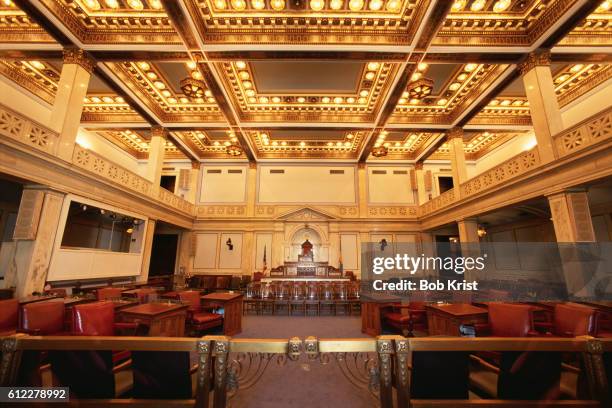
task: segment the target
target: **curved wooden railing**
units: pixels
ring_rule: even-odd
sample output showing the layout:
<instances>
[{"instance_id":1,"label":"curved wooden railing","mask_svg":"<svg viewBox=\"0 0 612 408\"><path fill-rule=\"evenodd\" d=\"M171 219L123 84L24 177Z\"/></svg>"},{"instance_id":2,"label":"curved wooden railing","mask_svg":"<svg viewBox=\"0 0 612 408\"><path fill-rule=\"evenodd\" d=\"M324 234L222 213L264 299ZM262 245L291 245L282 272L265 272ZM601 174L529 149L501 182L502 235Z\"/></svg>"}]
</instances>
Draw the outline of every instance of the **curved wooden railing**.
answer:
<instances>
[{"instance_id":1,"label":"curved wooden railing","mask_svg":"<svg viewBox=\"0 0 612 408\"><path fill-rule=\"evenodd\" d=\"M159 406L226 407L229 399L242 389L247 389L258 383L271 362L281 367L304 356L310 361L325 365L331 362L337 364L343 376L356 387L370 391L373 398L372 404L384 407L434 407L438 408L519 406L524 408L547 407L605 407L610 401L610 392L602 354L612 352L612 340L588 337L568 338L482 338L436 337L408 338L397 336L380 336L376 338L342 339L318 339L314 337L283 339L233 339L223 336L209 336L200 338L121 337L33 336L16 335L0 338L2 348L2 359L0 365L0 386L14 386L20 361L19 354L25 350L91 350L180 351L197 354L196 385L195 398L188 400L146 400L124 399L96 400L72 400L69 405L82 406ZM411 353L423 351L437 352L454 351L493 351L570 352L582 354L591 399L585 400L532 401L476 400L415 400L410 397L411 371ZM359 364L349 364L353 359Z\"/></svg>"}]
</instances>

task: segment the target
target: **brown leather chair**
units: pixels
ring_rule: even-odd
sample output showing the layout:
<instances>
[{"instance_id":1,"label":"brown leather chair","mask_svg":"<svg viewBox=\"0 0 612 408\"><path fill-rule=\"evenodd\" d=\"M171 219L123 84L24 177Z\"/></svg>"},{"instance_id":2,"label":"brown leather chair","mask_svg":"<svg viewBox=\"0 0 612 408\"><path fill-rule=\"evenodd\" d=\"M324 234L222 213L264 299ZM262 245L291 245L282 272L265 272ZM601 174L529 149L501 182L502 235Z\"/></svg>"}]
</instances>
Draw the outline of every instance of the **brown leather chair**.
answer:
<instances>
[{"instance_id":1,"label":"brown leather chair","mask_svg":"<svg viewBox=\"0 0 612 408\"><path fill-rule=\"evenodd\" d=\"M101 301L76 305L72 309L73 314L72 323L72 334L82 336L113 336L120 333L131 335L138 334L138 329L142 327L137 323L118 323L114 322L114 303L105 301Z\"/></svg>"},{"instance_id":2,"label":"brown leather chair","mask_svg":"<svg viewBox=\"0 0 612 408\"><path fill-rule=\"evenodd\" d=\"M560 395L561 354L552 352L496 352L484 353L476 353L474 358L480 367L472 370L470 376L472 387L490 397L502 399L523 400L534 400L556 398ZM476 336L513 337L527 337L539 335L534 326L534 314L537 308L532 306L521 304L492 303L488 304L489 316L488 324L475 325ZM496 386L486 379L491 377L486 375L487 371L497 372Z\"/></svg>"},{"instance_id":3,"label":"brown leather chair","mask_svg":"<svg viewBox=\"0 0 612 408\"><path fill-rule=\"evenodd\" d=\"M219 314L201 311L202 309L199 291L184 291L177 293L181 302L188 304L188 322L193 332L198 334L204 330L223 325L223 316Z\"/></svg>"},{"instance_id":4,"label":"brown leather chair","mask_svg":"<svg viewBox=\"0 0 612 408\"><path fill-rule=\"evenodd\" d=\"M0 300L0 336L7 336L15 333L17 329L19 321L19 303L17 299L7 299L5 300Z\"/></svg>"},{"instance_id":5,"label":"brown leather chair","mask_svg":"<svg viewBox=\"0 0 612 408\"><path fill-rule=\"evenodd\" d=\"M405 305L399 304L395 304L391 306L389 311L383 312L383 319L388 325L397 330L404 335L408 337L414 336L414 330L425 331L427 330L427 318L424 302L410 302Z\"/></svg>"},{"instance_id":6,"label":"brown leather chair","mask_svg":"<svg viewBox=\"0 0 612 408\"><path fill-rule=\"evenodd\" d=\"M554 306L554 313L553 322L549 323L543 322L536 323L536 327L546 330L548 334L565 337L572 337L590 335L595 335L597 330L597 319L598 315L597 310L588 306L574 303L559 303Z\"/></svg>"},{"instance_id":7,"label":"brown leather chair","mask_svg":"<svg viewBox=\"0 0 612 408\"><path fill-rule=\"evenodd\" d=\"M22 311L20 331L33 335L65 335L64 329L65 315L65 306L63 300L57 301L49 301L30 303L23 306Z\"/></svg>"},{"instance_id":8,"label":"brown leather chair","mask_svg":"<svg viewBox=\"0 0 612 408\"><path fill-rule=\"evenodd\" d=\"M105 287L96 290L96 296L99 301L110 299L120 298L123 290L125 290L124 288L114 287Z\"/></svg>"}]
</instances>

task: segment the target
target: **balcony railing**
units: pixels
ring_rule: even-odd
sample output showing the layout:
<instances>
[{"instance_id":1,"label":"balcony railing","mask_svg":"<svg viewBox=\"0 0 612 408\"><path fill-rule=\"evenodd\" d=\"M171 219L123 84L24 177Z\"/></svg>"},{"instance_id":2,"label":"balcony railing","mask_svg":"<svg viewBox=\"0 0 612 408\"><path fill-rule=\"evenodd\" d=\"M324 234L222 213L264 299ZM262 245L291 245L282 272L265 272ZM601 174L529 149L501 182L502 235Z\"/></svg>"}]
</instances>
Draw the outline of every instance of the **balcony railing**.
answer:
<instances>
[{"instance_id":1,"label":"balcony railing","mask_svg":"<svg viewBox=\"0 0 612 408\"><path fill-rule=\"evenodd\" d=\"M585 148L604 141L612 137L612 107L585 120L574 126L559 133L553 137L555 147L558 157L563 157Z\"/></svg>"},{"instance_id":2,"label":"balcony railing","mask_svg":"<svg viewBox=\"0 0 612 408\"><path fill-rule=\"evenodd\" d=\"M434 212L449 205L455 201L455 189L451 189L446 191L438 196L433 198L425 203L419 207L420 216L424 216Z\"/></svg>"},{"instance_id":3,"label":"balcony railing","mask_svg":"<svg viewBox=\"0 0 612 408\"><path fill-rule=\"evenodd\" d=\"M287 367L287 372L296 372L288 366L295 364L319 364L348 381L361 398L371 398L371 405L383 408L400 407L426 407L451 408L476 406L499 407L519 406L524 408L547 407L609 407L610 393L603 355L612 352L612 339L586 337L565 338L557 337L484 338L438 337L407 338L399 336L381 336L377 338L341 339L319 339L315 337L280 339L234 339L223 336L209 336L201 338L54 336L33 336L19 334L0 338L2 357L0 361L0 387L16 386L22 365L21 352L26 351L128 350L152 353L160 356L167 352L189 353L197 357L195 392L190 399L147 400L134 398L95 400L80 398L70 402L76 406L180 406L224 408L242 392L259 384L268 369L281 370ZM421 368L414 367L413 352L420 352L488 352L492 351L564 352L581 354L588 393L586 399L574 400L518 401L486 399L447 400L437 399L415 399L411 396L412 376ZM167 370L173 370L183 379L189 367L171 366ZM130 370L128 363L120 365L122 370ZM250 402L256 405L259 401L250 398ZM168 358L178 359L175 353ZM280 389L276 392L292 392Z\"/></svg>"},{"instance_id":4,"label":"balcony railing","mask_svg":"<svg viewBox=\"0 0 612 408\"><path fill-rule=\"evenodd\" d=\"M192 216L194 215L194 205L180 197L158 186L153 185L150 181L88 149L75 145L72 158L72 164L93 173L96 178L101 178L118 184L134 192L151 198L173 208ZM6 137L19 142L37 150L56 156L60 138L58 133L0 104L0 136Z\"/></svg>"}]
</instances>

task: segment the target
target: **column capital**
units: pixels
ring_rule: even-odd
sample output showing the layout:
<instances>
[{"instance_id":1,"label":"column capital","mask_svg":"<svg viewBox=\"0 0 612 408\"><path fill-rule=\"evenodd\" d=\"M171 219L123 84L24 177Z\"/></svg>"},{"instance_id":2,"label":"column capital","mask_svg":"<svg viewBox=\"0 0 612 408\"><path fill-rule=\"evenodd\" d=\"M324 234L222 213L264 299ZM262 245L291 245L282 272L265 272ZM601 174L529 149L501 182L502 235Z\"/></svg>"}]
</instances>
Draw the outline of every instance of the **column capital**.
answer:
<instances>
[{"instance_id":1,"label":"column capital","mask_svg":"<svg viewBox=\"0 0 612 408\"><path fill-rule=\"evenodd\" d=\"M155 126L151 126L150 133L151 131L151 137L155 137L156 136L164 138L162 139L167 139L168 135L167 129L163 127L158 125L153 125Z\"/></svg>"},{"instance_id":2,"label":"column capital","mask_svg":"<svg viewBox=\"0 0 612 408\"><path fill-rule=\"evenodd\" d=\"M358 162L358 169L365 169L366 167L366 163L364 162Z\"/></svg>"},{"instance_id":3,"label":"column capital","mask_svg":"<svg viewBox=\"0 0 612 408\"><path fill-rule=\"evenodd\" d=\"M528 54L526 60L519 64L518 69L523 76L537 66L550 66L551 62L550 51L548 50L537 50Z\"/></svg>"},{"instance_id":4,"label":"column capital","mask_svg":"<svg viewBox=\"0 0 612 408\"><path fill-rule=\"evenodd\" d=\"M420 161L415 163L415 170L423 170L424 166L424 163Z\"/></svg>"},{"instance_id":5,"label":"column capital","mask_svg":"<svg viewBox=\"0 0 612 408\"><path fill-rule=\"evenodd\" d=\"M457 126L450 129L446 132L448 140L450 140L455 138L459 138L463 139L464 131L462 127L457 127Z\"/></svg>"},{"instance_id":6,"label":"column capital","mask_svg":"<svg viewBox=\"0 0 612 408\"><path fill-rule=\"evenodd\" d=\"M63 51L63 64L75 64L80 66L84 69L90 74L93 72L96 62L87 52L81 49L74 47L66 47Z\"/></svg>"},{"instance_id":7,"label":"column capital","mask_svg":"<svg viewBox=\"0 0 612 408\"><path fill-rule=\"evenodd\" d=\"M255 162L249 162L249 169L255 170L256 168L257 170L257 163Z\"/></svg>"},{"instance_id":8,"label":"column capital","mask_svg":"<svg viewBox=\"0 0 612 408\"><path fill-rule=\"evenodd\" d=\"M191 166L193 170L199 170L201 167L201 162L194 160L191 161Z\"/></svg>"}]
</instances>

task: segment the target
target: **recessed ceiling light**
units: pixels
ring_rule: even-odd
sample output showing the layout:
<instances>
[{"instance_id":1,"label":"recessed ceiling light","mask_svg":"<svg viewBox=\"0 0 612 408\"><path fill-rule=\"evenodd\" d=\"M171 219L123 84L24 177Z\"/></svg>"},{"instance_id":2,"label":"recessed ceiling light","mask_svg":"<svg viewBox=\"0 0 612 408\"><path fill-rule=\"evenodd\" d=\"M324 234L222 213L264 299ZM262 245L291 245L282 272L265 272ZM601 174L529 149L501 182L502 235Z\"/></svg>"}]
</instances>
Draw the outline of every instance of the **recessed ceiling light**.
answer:
<instances>
[{"instance_id":1,"label":"recessed ceiling light","mask_svg":"<svg viewBox=\"0 0 612 408\"><path fill-rule=\"evenodd\" d=\"M390 0L387 2L386 9L391 12L395 12L399 10L401 6L401 2L398 0Z\"/></svg>"},{"instance_id":2,"label":"recessed ceiling light","mask_svg":"<svg viewBox=\"0 0 612 408\"><path fill-rule=\"evenodd\" d=\"M353 11L358 11L362 9L364 5L364 0L350 0L349 3L349 9Z\"/></svg>"},{"instance_id":3,"label":"recessed ceiling light","mask_svg":"<svg viewBox=\"0 0 612 408\"><path fill-rule=\"evenodd\" d=\"M369 9L375 11L377 11L381 9L383 4L382 0L370 0L369 5Z\"/></svg>"},{"instance_id":4,"label":"recessed ceiling light","mask_svg":"<svg viewBox=\"0 0 612 408\"><path fill-rule=\"evenodd\" d=\"M468 63L470 64L466 64L466 67L465 65L464 69L466 72L470 72L474 71L477 67L478 65L474 63Z\"/></svg>"},{"instance_id":5,"label":"recessed ceiling light","mask_svg":"<svg viewBox=\"0 0 612 408\"><path fill-rule=\"evenodd\" d=\"M215 0L214 4L217 9L222 10L226 9L227 5L227 4L225 0Z\"/></svg>"},{"instance_id":6,"label":"recessed ceiling light","mask_svg":"<svg viewBox=\"0 0 612 408\"><path fill-rule=\"evenodd\" d=\"M261 103L265 103L264 104L269 102L269 99L267 97L263 96L259 98L259 102Z\"/></svg>"},{"instance_id":7,"label":"recessed ceiling light","mask_svg":"<svg viewBox=\"0 0 612 408\"><path fill-rule=\"evenodd\" d=\"M306 99L303 97L298 97L297 100L298 103L305 103Z\"/></svg>"},{"instance_id":8,"label":"recessed ceiling light","mask_svg":"<svg viewBox=\"0 0 612 408\"><path fill-rule=\"evenodd\" d=\"M246 8L246 4L245 0L231 0L231 4L234 9L237 10L241 11L245 9Z\"/></svg>"},{"instance_id":9,"label":"recessed ceiling light","mask_svg":"<svg viewBox=\"0 0 612 408\"><path fill-rule=\"evenodd\" d=\"M117 9L119 6L118 0L106 0L104 1L106 5L106 6L112 9Z\"/></svg>"},{"instance_id":10,"label":"recessed ceiling light","mask_svg":"<svg viewBox=\"0 0 612 408\"><path fill-rule=\"evenodd\" d=\"M511 4L511 0L499 0L494 4L493 9L493 11L496 12L502 12L509 8L509 7Z\"/></svg>"},{"instance_id":11,"label":"recessed ceiling light","mask_svg":"<svg viewBox=\"0 0 612 408\"><path fill-rule=\"evenodd\" d=\"M85 3L88 8L94 11L98 10L100 9L100 5L98 1L96 0L85 0Z\"/></svg>"},{"instance_id":12,"label":"recessed ceiling light","mask_svg":"<svg viewBox=\"0 0 612 408\"><path fill-rule=\"evenodd\" d=\"M280 103L281 99L280 97L276 96L272 98L272 102L276 103Z\"/></svg>"},{"instance_id":13,"label":"recessed ceiling light","mask_svg":"<svg viewBox=\"0 0 612 408\"><path fill-rule=\"evenodd\" d=\"M437 102L438 105L445 105L447 103L447 99L446 99L442 98L444 99L439 99Z\"/></svg>"},{"instance_id":14,"label":"recessed ceiling light","mask_svg":"<svg viewBox=\"0 0 612 408\"><path fill-rule=\"evenodd\" d=\"M324 103L328 103L330 102L330 98L328 97L324 97L320 100Z\"/></svg>"},{"instance_id":15,"label":"recessed ceiling light","mask_svg":"<svg viewBox=\"0 0 612 408\"><path fill-rule=\"evenodd\" d=\"M369 91L365 90L363 90L360 92L360 96L363 97L367 97L369 95Z\"/></svg>"},{"instance_id":16,"label":"recessed ceiling light","mask_svg":"<svg viewBox=\"0 0 612 408\"><path fill-rule=\"evenodd\" d=\"M452 83L449 87L449 88L451 91L455 91L461 87L460 83L454 82L456 83Z\"/></svg>"},{"instance_id":17,"label":"recessed ceiling light","mask_svg":"<svg viewBox=\"0 0 612 408\"><path fill-rule=\"evenodd\" d=\"M319 11L323 9L325 4L323 0L310 0L310 8L315 11Z\"/></svg>"},{"instance_id":18,"label":"recessed ceiling light","mask_svg":"<svg viewBox=\"0 0 612 408\"><path fill-rule=\"evenodd\" d=\"M243 81L242 84L244 88L248 89L252 88L252 83L249 81Z\"/></svg>"},{"instance_id":19,"label":"recessed ceiling light","mask_svg":"<svg viewBox=\"0 0 612 408\"><path fill-rule=\"evenodd\" d=\"M474 0L470 7L471 11L477 12L482 10L486 4L486 0Z\"/></svg>"},{"instance_id":20,"label":"recessed ceiling light","mask_svg":"<svg viewBox=\"0 0 612 408\"><path fill-rule=\"evenodd\" d=\"M162 4L160 0L149 0L149 5L154 9L159 10L163 8Z\"/></svg>"},{"instance_id":21,"label":"recessed ceiling light","mask_svg":"<svg viewBox=\"0 0 612 408\"><path fill-rule=\"evenodd\" d=\"M573 66L572 66L570 70L571 72L575 73L581 70L584 66L583 64L577 64Z\"/></svg>"},{"instance_id":22,"label":"recessed ceiling light","mask_svg":"<svg viewBox=\"0 0 612 408\"><path fill-rule=\"evenodd\" d=\"M451 8L452 11L455 12L461 11L465 8L467 1L468 0L456 0L453 4Z\"/></svg>"},{"instance_id":23,"label":"recessed ceiling light","mask_svg":"<svg viewBox=\"0 0 612 408\"><path fill-rule=\"evenodd\" d=\"M249 89L245 91L245 93L248 97L252 97L255 96L255 91L251 89Z\"/></svg>"},{"instance_id":24,"label":"recessed ceiling light","mask_svg":"<svg viewBox=\"0 0 612 408\"><path fill-rule=\"evenodd\" d=\"M30 61L30 64L35 68L39 70L42 70L46 68L45 64L39 61Z\"/></svg>"},{"instance_id":25,"label":"recessed ceiling light","mask_svg":"<svg viewBox=\"0 0 612 408\"><path fill-rule=\"evenodd\" d=\"M131 8L137 10L141 10L144 8L143 4L141 0L128 0L127 3Z\"/></svg>"},{"instance_id":26,"label":"recessed ceiling light","mask_svg":"<svg viewBox=\"0 0 612 408\"><path fill-rule=\"evenodd\" d=\"M355 98L354 97L350 97L346 99L347 103L351 103L351 104L355 102Z\"/></svg>"},{"instance_id":27,"label":"recessed ceiling light","mask_svg":"<svg viewBox=\"0 0 612 408\"><path fill-rule=\"evenodd\" d=\"M276 11L280 11L284 9L285 7L285 0L271 0L270 3L271 7Z\"/></svg>"},{"instance_id":28,"label":"recessed ceiling light","mask_svg":"<svg viewBox=\"0 0 612 408\"><path fill-rule=\"evenodd\" d=\"M246 67L246 63L243 61L240 61L236 62L236 67L239 69L245 69Z\"/></svg>"},{"instance_id":29,"label":"recessed ceiling light","mask_svg":"<svg viewBox=\"0 0 612 408\"><path fill-rule=\"evenodd\" d=\"M467 79L467 74L463 73L461 74L457 77L458 82L459 81L465 81L463 80Z\"/></svg>"},{"instance_id":30,"label":"recessed ceiling light","mask_svg":"<svg viewBox=\"0 0 612 408\"><path fill-rule=\"evenodd\" d=\"M371 72L371 71L366 73L365 77L367 80L371 80L374 79L375 75L375 72Z\"/></svg>"},{"instance_id":31,"label":"recessed ceiling light","mask_svg":"<svg viewBox=\"0 0 612 408\"><path fill-rule=\"evenodd\" d=\"M142 70L146 71L150 69L150 65L146 62L142 61L143 62L138 62L137 64Z\"/></svg>"},{"instance_id":32,"label":"recessed ceiling light","mask_svg":"<svg viewBox=\"0 0 612 408\"><path fill-rule=\"evenodd\" d=\"M265 1L263 0L251 0L252 7L257 10L261 10L265 8Z\"/></svg>"},{"instance_id":33,"label":"recessed ceiling light","mask_svg":"<svg viewBox=\"0 0 612 408\"><path fill-rule=\"evenodd\" d=\"M335 97L334 99L334 103L339 104L343 102L343 98L341 97Z\"/></svg>"},{"instance_id":34,"label":"recessed ceiling light","mask_svg":"<svg viewBox=\"0 0 612 408\"><path fill-rule=\"evenodd\" d=\"M246 71L241 71L239 74L240 79L243 80L248 80L250 77L249 73Z\"/></svg>"},{"instance_id":35,"label":"recessed ceiling light","mask_svg":"<svg viewBox=\"0 0 612 408\"><path fill-rule=\"evenodd\" d=\"M331 0L330 3L330 8L333 10L338 10L342 8L343 4L343 0Z\"/></svg>"},{"instance_id":36,"label":"recessed ceiling light","mask_svg":"<svg viewBox=\"0 0 612 408\"><path fill-rule=\"evenodd\" d=\"M367 69L371 71L376 71L380 66L381 65L377 62L371 62L367 64Z\"/></svg>"},{"instance_id":37,"label":"recessed ceiling light","mask_svg":"<svg viewBox=\"0 0 612 408\"><path fill-rule=\"evenodd\" d=\"M155 81L154 84L155 87L159 89L163 89L165 88L165 84L163 82L159 81Z\"/></svg>"}]
</instances>

